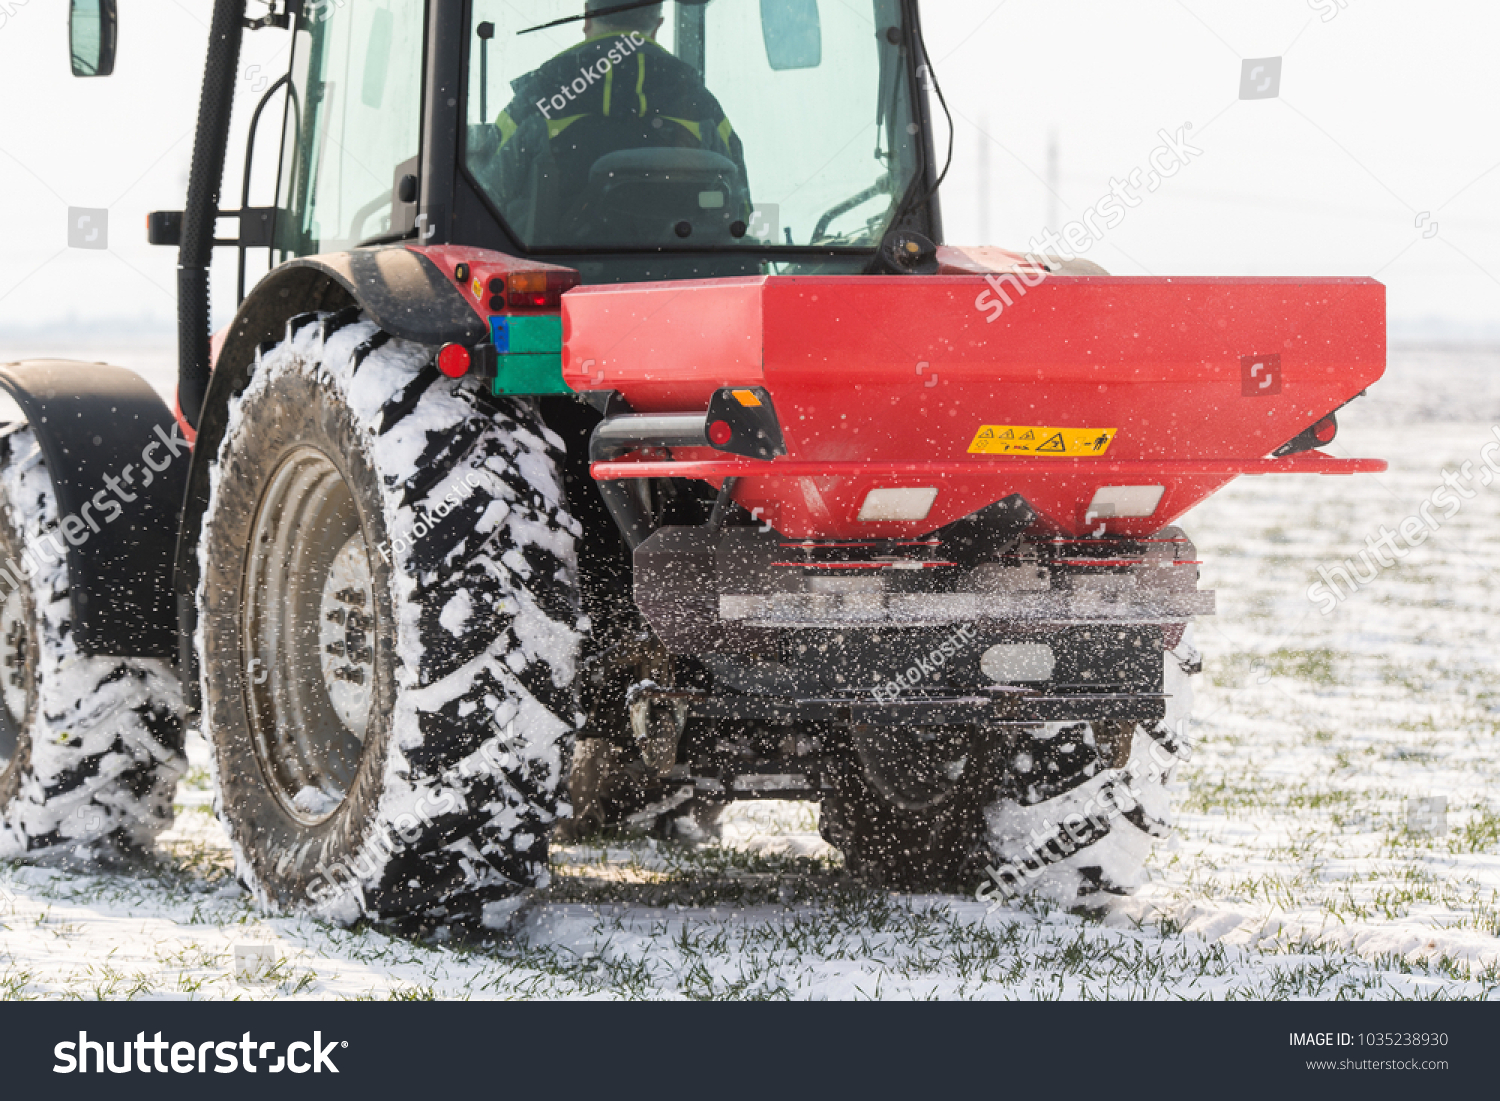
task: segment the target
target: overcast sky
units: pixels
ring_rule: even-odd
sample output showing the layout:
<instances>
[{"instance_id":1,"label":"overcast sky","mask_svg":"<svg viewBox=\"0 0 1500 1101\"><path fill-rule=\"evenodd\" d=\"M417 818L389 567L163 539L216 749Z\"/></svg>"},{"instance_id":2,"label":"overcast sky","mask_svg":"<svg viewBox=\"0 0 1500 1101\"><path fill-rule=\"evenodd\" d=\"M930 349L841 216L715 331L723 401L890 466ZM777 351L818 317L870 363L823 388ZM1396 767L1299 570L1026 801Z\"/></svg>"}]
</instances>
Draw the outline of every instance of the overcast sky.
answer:
<instances>
[{"instance_id":1,"label":"overcast sky","mask_svg":"<svg viewBox=\"0 0 1500 1101\"><path fill-rule=\"evenodd\" d=\"M1110 178L1125 179L1162 143L1158 131L1183 129L1202 154L1138 203L1086 256L1119 274L1373 275L1389 285L1391 322L1401 330L1439 318L1453 333L1500 335L1500 6L1487 0L1214 0L931 0L923 6L928 39L956 125L955 163L943 196L948 241L1022 247L1050 221L1075 219L1109 193ZM0 0L0 331L172 326L175 251L144 245L144 213L183 203L210 0L122 0L120 59L114 78L78 81L67 76L66 0ZM68 207L108 208L111 246L103 252L67 248ZM243 78L248 89L286 68L282 33L249 35ZM1273 98L1240 99L1243 60L1282 58L1280 93ZM1056 199L1049 193L1048 145L1054 133L1060 155ZM221 313L231 281L226 265L216 280ZM225 202L238 201L238 163ZM276 143L262 140L268 162Z\"/></svg>"}]
</instances>

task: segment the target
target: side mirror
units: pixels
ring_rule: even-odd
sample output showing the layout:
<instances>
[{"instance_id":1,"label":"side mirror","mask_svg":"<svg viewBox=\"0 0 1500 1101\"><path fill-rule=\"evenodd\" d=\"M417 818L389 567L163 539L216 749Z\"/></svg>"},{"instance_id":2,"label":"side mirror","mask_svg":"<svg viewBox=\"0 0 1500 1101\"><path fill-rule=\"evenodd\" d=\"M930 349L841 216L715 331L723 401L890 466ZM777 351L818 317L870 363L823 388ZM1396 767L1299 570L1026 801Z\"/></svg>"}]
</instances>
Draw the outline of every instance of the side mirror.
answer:
<instances>
[{"instance_id":1,"label":"side mirror","mask_svg":"<svg viewBox=\"0 0 1500 1101\"><path fill-rule=\"evenodd\" d=\"M821 27L817 0L760 0L760 7L763 38L770 67L776 71L816 68L821 64Z\"/></svg>"},{"instance_id":2,"label":"side mirror","mask_svg":"<svg viewBox=\"0 0 1500 1101\"><path fill-rule=\"evenodd\" d=\"M75 77L99 77L111 75L115 64L117 36L117 0L71 0L70 33L71 69Z\"/></svg>"}]
</instances>

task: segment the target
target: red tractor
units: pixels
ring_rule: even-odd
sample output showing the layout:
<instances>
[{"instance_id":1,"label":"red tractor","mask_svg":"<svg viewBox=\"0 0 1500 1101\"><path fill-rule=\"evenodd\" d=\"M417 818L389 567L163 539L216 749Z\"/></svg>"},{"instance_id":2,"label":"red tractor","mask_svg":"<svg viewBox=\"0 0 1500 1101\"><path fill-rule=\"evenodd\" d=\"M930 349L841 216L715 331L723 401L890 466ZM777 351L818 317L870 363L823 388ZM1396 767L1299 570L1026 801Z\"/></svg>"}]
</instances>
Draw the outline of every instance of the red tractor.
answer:
<instances>
[{"instance_id":1,"label":"red tractor","mask_svg":"<svg viewBox=\"0 0 1500 1101\"><path fill-rule=\"evenodd\" d=\"M549 837L633 827L702 837L732 799L811 799L851 871L894 887L1012 893L1033 889L1086 909L1130 889L1152 841L1169 830L1164 785L1180 755L1195 653L1187 629L1214 605L1177 517L1242 473L1379 471L1381 462L1328 457L1335 412L1379 378L1385 364L1383 287L1369 279L1118 279L1057 258L942 246L926 52L915 0L546 0L281 0L216 0L186 210L150 216L151 240L179 247L180 366L175 412L129 370L52 361L0 367L0 382L27 414L0 446L1 857L103 860L145 848L168 820L187 727L212 744L217 805L243 881L261 903L333 916L494 921L547 874ZM245 31L289 36L290 67L254 107L240 210L219 201ZM73 0L74 72L95 77L111 70L117 21L112 0ZM210 338L208 269L215 246L239 249L240 303L231 325ZM274 206L251 206L250 164L268 107L283 115ZM247 290L247 254L263 248L269 270Z\"/></svg>"}]
</instances>

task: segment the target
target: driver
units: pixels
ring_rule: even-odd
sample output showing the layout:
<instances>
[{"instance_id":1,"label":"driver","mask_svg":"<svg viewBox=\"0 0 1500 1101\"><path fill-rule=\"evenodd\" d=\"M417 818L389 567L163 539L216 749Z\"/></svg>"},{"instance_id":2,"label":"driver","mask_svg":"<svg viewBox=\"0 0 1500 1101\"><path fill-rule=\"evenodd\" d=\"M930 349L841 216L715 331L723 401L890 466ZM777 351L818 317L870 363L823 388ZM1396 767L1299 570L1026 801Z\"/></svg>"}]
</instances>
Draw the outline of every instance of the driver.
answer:
<instances>
[{"instance_id":1,"label":"driver","mask_svg":"<svg viewBox=\"0 0 1500 1101\"><path fill-rule=\"evenodd\" d=\"M503 195L509 198L533 197L534 189L545 186L535 174L538 159L550 159L556 167L557 208L567 211L587 186L590 169L600 157L619 150L649 147L681 147L705 149L730 158L745 179L744 149L719 103L696 70L654 41L665 19L661 2L614 12L626 0L587 0L582 42L557 55L533 71L512 82L514 98L496 120L500 138L499 163Z\"/></svg>"}]
</instances>

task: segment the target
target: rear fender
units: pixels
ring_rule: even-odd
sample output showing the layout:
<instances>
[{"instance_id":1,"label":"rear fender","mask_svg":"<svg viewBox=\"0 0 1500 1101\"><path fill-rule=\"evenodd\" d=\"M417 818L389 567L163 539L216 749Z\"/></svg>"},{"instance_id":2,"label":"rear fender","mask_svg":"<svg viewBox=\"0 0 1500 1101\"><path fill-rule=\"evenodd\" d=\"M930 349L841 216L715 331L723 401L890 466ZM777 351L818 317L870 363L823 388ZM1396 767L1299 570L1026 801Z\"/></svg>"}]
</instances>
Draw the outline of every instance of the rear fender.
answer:
<instances>
[{"instance_id":1,"label":"rear fender","mask_svg":"<svg viewBox=\"0 0 1500 1101\"><path fill-rule=\"evenodd\" d=\"M156 392L134 372L113 366L48 360L0 366L0 385L20 406L40 445L57 500L61 541L65 541L73 616L78 644L85 654L173 659L177 656L177 624L172 605L172 567L180 512L192 451L173 416Z\"/></svg>"},{"instance_id":2,"label":"rear fender","mask_svg":"<svg viewBox=\"0 0 1500 1101\"><path fill-rule=\"evenodd\" d=\"M221 344L197 426L195 456L188 475L176 552L175 589L185 696L191 714L199 708L197 662L193 639L196 628L195 596L199 578L198 544L209 495L209 474L226 431L231 401L247 386L260 346L283 339L289 319L312 311L335 312L356 306L393 337L436 348L451 341L474 345L488 339L488 328L476 310L436 264L416 248L397 246L298 258L278 266L255 287L241 305Z\"/></svg>"}]
</instances>

